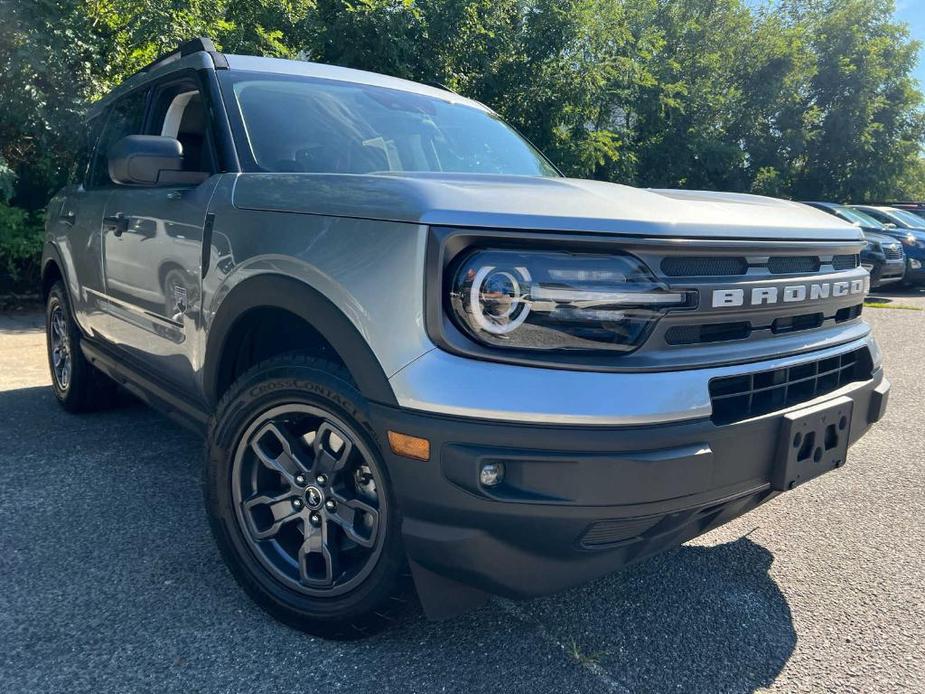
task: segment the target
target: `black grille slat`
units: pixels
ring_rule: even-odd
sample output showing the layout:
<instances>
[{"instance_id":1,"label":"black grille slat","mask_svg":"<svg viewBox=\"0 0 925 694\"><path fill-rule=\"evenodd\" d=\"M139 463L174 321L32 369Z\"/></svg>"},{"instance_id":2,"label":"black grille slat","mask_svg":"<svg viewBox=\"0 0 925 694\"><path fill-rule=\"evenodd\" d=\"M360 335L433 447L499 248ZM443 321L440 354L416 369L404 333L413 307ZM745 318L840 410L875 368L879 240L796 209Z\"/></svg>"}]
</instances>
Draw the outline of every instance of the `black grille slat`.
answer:
<instances>
[{"instance_id":1,"label":"black grille slat","mask_svg":"<svg viewBox=\"0 0 925 694\"><path fill-rule=\"evenodd\" d=\"M728 424L796 405L833 391L850 383L869 379L872 374L872 365L868 349L862 348L838 356L803 364L744 375L725 377L711 380L709 387L713 409L712 422L718 425Z\"/></svg>"},{"instance_id":2,"label":"black grille slat","mask_svg":"<svg viewBox=\"0 0 925 694\"><path fill-rule=\"evenodd\" d=\"M751 324L747 321L738 322L700 325L684 325L671 327L665 334L665 341L672 345L681 345L739 340L748 338L751 333Z\"/></svg>"},{"instance_id":3,"label":"black grille slat","mask_svg":"<svg viewBox=\"0 0 925 694\"><path fill-rule=\"evenodd\" d=\"M769 258L768 263L768 269L771 274L786 274L815 273L819 271L821 264L818 256L774 256Z\"/></svg>"},{"instance_id":4,"label":"black grille slat","mask_svg":"<svg viewBox=\"0 0 925 694\"><path fill-rule=\"evenodd\" d=\"M840 323L856 319L862 314L863 304L858 304L853 306L840 308L836 313L835 318L836 323Z\"/></svg>"},{"instance_id":5,"label":"black grille slat","mask_svg":"<svg viewBox=\"0 0 925 694\"><path fill-rule=\"evenodd\" d=\"M817 313L798 315L774 319L771 329L774 334L781 334L805 330L814 329L822 326L825 318L823 313L817 311Z\"/></svg>"},{"instance_id":6,"label":"black grille slat","mask_svg":"<svg viewBox=\"0 0 925 694\"><path fill-rule=\"evenodd\" d=\"M750 266L747 257L731 256L668 256L661 260L660 267L664 275L671 277L696 277L743 276L747 274ZM767 259L766 268L770 274L815 274L823 269L823 259L817 255L793 255L791 256L772 256ZM859 255L834 255L832 265L836 271L855 269L860 265ZM756 262L753 267L765 267L763 263ZM901 251L895 257L901 257Z\"/></svg>"},{"instance_id":7,"label":"black grille slat","mask_svg":"<svg viewBox=\"0 0 925 694\"><path fill-rule=\"evenodd\" d=\"M845 270L857 268L860 264L859 256L855 254L856 255L835 255L833 261L833 266L836 271Z\"/></svg>"},{"instance_id":8,"label":"black grille slat","mask_svg":"<svg viewBox=\"0 0 925 694\"><path fill-rule=\"evenodd\" d=\"M883 250L885 258L889 260L897 260L902 258L903 254L901 248L898 246L885 246Z\"/></svg>"},{"instance_id":9,"label":"black grille slat","mask_svg":"<svg viewBox=\"0 0 925 694\"><path fill-rule=\"evenodd\" d=\"M662 272L666 275L674 277L693 276L736 276L746 274L749 266L745 257L675 257L665 257L661 263Z\"/></svg>"}]
</instances>

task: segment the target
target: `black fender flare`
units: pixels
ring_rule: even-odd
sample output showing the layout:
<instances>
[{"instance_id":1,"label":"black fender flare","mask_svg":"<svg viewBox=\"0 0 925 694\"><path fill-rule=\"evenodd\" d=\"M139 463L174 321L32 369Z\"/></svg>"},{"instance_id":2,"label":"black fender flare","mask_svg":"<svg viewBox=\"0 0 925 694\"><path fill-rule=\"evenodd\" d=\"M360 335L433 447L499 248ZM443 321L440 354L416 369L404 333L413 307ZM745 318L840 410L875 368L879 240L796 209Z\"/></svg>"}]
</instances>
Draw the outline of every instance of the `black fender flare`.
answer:
<instances>
[{"instance_id":1,"label":"black fender flare","mask_svg":"<svg viewBox=\"0 0 925 694\"><path fill-rule=\"evenodd\" d=\"M45 281L50 263L54 263L58 269L67 290L70 291L70 285L68 275L68 269L64 263L60 253L55 244L50 241L46 241L44 245L41 262L40 280L42 289L44 295L45 287Z\"/></svg>"},{"instance_id":2,"label":"black fender flare","mask_svg":"<svg viewBox=\"0 0 925 694\"><path fill-rule=\"evenodd\" d=\"M277 275L260 275L244 280L233 288L221 301L214 318L209 326L203 370L203 384L208 402L214 407L218 400L221 356L237 320L252 310L262 308L283 309L299 317L314 328L333 348L345 364L361 393L369 400L383 404L397 406L397 400L380 362L355 326L339 308L317 290L298 279Z\"/></svg>"}]
</instances>

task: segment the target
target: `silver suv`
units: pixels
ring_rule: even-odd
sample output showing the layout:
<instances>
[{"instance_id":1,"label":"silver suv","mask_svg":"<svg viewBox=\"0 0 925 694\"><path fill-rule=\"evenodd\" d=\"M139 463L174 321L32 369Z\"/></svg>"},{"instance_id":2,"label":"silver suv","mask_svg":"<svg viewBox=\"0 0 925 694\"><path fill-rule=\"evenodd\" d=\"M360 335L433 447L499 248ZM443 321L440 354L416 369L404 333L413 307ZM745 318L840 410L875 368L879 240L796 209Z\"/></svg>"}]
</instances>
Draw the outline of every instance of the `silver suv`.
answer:
<instances>
[{"instance_id":1,"label":"silver suv","mask_svg":"<svg viewBox=\"0 0 925 694\"><path fill-rule=\"evenodd\" d=\"M200 38L138 73L90 110L79 178L50 204L43 267L49 357L55 394L67 411L106 406L118 385L207 437L204 496L217 544L237 580L259 604L288 624L329 637L362 636L389 622L414 587L429 617L447 617L482 603L490 593L525 598L573 586L693 538L844 462L847 449L884 413L889 387L881 368L881 353L860 314L870 278L857 258L865 240L857 228L804 205L746 195L648 190L567 178L488 108L449 91L364 72L303 62L225 55Z\"/></svg>"}]
</instances>

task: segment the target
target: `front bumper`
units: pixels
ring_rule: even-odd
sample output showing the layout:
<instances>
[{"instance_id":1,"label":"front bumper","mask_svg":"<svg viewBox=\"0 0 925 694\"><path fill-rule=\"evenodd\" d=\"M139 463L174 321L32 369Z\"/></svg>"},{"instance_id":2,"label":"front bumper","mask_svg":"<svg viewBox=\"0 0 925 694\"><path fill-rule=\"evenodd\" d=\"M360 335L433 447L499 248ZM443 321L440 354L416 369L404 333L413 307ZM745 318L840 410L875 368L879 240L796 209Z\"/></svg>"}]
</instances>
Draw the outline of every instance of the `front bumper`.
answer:
<instances>
[{"instance_id":1,"label":"front bumper","mask_svg":"<svg viewBox=\"0 0 925 694\"><path fill-rule=\"evenodd\" d=\"M847 395L854 403L848 443L856 441L883 415L890 386L878 365L871 380L855 383L789 409L724 426L716 426L706 417L660 424L625 426L583 426L489 421L373 405L371 416L380 441L386 441L389 430L426 438L432 443L429 462L412 461L383 450L402 512L404 545L412 561L432 573L483 591L516 598L543 595L576 585L683 542L735 518L779 494L771 484L783 414ZM505 483L488 491L477 482L483 462L503 462L506 468ZM627 393L614 395L631 401L642 393ZM489 384L481 384L496 397L503 397Z\"/></svg>"},{"instance_id":2,"label":"front bumper","mask_svg":"<svg viewBox=\"0 0 925 694\"><path fill-rule=\"evenodd\" d=\"M861 261L866 268L870 264L869 270L871 277L871 288L877 288L895 282L901 281L906 271L906 263L903 259L897 260L885 260L881 258L871 262L867 259Z\"/></svg>"}]
</instances>

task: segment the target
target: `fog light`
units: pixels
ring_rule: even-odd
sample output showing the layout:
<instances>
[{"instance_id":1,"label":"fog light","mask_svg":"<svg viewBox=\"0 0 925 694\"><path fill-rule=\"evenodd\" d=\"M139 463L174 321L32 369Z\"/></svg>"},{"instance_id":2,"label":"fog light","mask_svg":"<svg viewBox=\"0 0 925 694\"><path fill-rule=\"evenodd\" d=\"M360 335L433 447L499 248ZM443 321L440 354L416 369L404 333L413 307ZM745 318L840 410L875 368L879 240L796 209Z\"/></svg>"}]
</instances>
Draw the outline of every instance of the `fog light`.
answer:
<instances>
[{"instance_id":1,"label":"fog light","mask_svg":"<svg viewBox=\"0 0 925 694\"><path fill-rule=\"evenodd\" d=\"M483 486L490 487L496 486L502 482L504 477L504 465L501 463L490 463L482 465L480 473L480 481Z\"/></svg>"},{"instance_id":2,"label":"fog light","mask_svg":"<svg viewBox=\"0 0 925 694\"><path fill-rule=\"evenodd\" d=\"M910 259L910 268L914 270L917 270L922 268L922 264L920 260L914 259Z\"/></svg>"}]
</instances>

